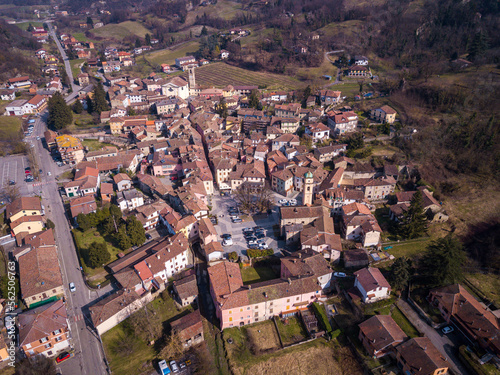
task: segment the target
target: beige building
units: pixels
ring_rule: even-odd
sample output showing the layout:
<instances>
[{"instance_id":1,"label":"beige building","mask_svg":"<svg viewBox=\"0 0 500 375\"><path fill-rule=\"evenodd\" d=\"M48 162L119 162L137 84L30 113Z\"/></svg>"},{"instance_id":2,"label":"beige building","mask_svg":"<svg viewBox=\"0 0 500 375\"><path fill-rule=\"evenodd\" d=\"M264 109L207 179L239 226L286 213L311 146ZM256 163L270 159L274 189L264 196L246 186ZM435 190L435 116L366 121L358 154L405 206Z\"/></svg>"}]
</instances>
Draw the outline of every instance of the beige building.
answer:
<instances>
[{"instance_id":1,"label":"beige building","mask_svg":"<svg viewBox=\"0 0 500 375\"><path fill-rule=\"evenodd\" d=\"M69 324L67 318L67 314L65 305L62 300L58 301L38 307L38 308L24 312L18 316L19 338L19 346L26 356L31 357L41 354L47 357L51 357L70 347L69 338Z\"/></svg>"},{"instance_id":2,"label":"beige building","mask_svg":"<svg viewBox=\"0 0 500 375\"><path fill-rule=\"evenodd\" d=\"M123 128L125 123L124 119L121 117L114 117L109 120L109 122L111 134L118 134L122 133Z\"/></svg>"},{"instance_id":3,"label":"beige building","mask_svg":"<svg viewBox=\"0 0 500 375\"><path fill-rule=\"evenodd\" d=\"M61 272L58 260L56 247L52 229L25 237L26 246L19 251L14 255L18 263L20 286L24 302L29 307L38 304L43 301L53 300L64 294L63 283Z\"/></svg>"},{"instance_id":4,"label":"beige building","mask_svg":"<svg viewBox=\"0 0 500 375\"><path fill-rule=\"evenodd\" d=\"M385 105L380 108L375 109L371 110L370 116L372 119L381 123L386 123L391 124L395 122L397 112L392 108L386 105Z\"/></svg>"},{"instance_id":5,"label":"beige building","mask_svg":"<svg viewBox=\"0 0 500 375\"><path fill-rule=\"evenodd\" d=\"M311 223L318 218L325 215L329 216L329 208L325 206L315 206L311 207L305 206L289 206L291 207L281 206L280 209L280 214L281 218L280 223L282 234L286 233L285 232L285 227L287 226L299 224L302 225L306 225Z\"/></svg>"},{"instance_id":6,"label":"beige building","mask_svg":"<svg viewBox=\"0 0 500 375\"><path fill-rule=\"evenodd\" d=\"M43 217L38 215L34 215L32 216L23 216L18 219L14 221L11 221L10 225L12 233L16 236L21 233L31 234L39 232L43 230L44 224Z\"/></svg>"},{"instance_id":7,"label":"beige building","mask_svg":"<svg viewBox=\"0 0 500 375\"><path fill-rule=\"evenodd\" d=\"M37 197L21 197L16 199L6 207L6 219L10 220L11 222L15 221L24 216L39 216L43 215L43 209L41 204L41 200Z\"/></svg>"},{"instance_id":8,"label":"beige building","mask_svg":"<svg viewBox=\"0 0 500 375\"><path fill-rule=\"evenodd\" d=\"M84 160L84 150L80 140L77 138L70 135L61 135L56 138L56 142L57 148L60 154L63 161L67 164L76 164Z\"/></svg>"}]
</instances>

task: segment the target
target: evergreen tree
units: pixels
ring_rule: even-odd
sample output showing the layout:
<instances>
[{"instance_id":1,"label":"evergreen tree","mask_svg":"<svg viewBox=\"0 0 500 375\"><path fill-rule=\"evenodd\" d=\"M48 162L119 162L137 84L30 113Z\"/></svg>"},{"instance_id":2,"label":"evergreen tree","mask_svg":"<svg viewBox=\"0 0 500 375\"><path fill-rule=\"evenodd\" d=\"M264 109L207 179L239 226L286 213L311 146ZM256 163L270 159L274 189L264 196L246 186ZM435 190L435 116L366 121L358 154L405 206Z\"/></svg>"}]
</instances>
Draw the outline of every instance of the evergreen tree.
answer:
<instances>
[{"instance_id":1,"label":"evergreen tree","mask_svg":"<svg viewBox=\"0 0 500 375\"><path fill-rule=\"evenodd\" d=\"M104 111L108 111L109 109L108 103L106 98L106 94L103 87L101 82L98 82L93 91L94 96L91 102L91 113L98 113L99 115Z\"/></svg>"},{"instance_id":2,"label":"evergreen tree","mask_svg":"<svg viewBox=\"0 0 500 375\"><path fill-rule=\"evenodd\" d=\"M29 25L27 29L28 32L32 32L34 29L34 27L30 22Z\"/></svg>"},{"instance_id":3,"label":"evergreen tree","mask_svg":"<svg viewBox=\"0 0 500 375\"><path fill-rule=\"evenodd\" d=\"M77 218L77 222L78 226L81 231L85 231L91 228L90 222L88 217L89 216L84 214L80 213L82 214L78 214Z\"/></svg>"},{"instance_id":4,"label":"evergreen tree","mask_svg":"<svg viewBox=\"0 0 500 375\"><path fill-rule=\"evenodd\" d=\"M138 38L136 38L135 45L136 49L137 48L141 47L142 44L140 39Z\"/></svg>"},{"instance_id":5,"label":"evergreen tree","mask_svg":"<svg viewBox=\"0 0 500 375\"><path fill-rule=\"evenodd\" d=\"M93 268L99 267L108 262L111 258L111 257L107 249L106 243L93 242L89 247L88 252L88 256L89 266Z\"/></svg>"},{"instance_id":6,"label":"evergreen tree","mask_svg":"<svg viewBox=\"0 0 500 375\"><path fill-rule=\"evenodd\" d=\"M250 95L249 102L249 107L252 108L258 109L260 106L260 101L258 95L258 91L256 90L252 90Z\"/></svg>"},{"instance_id":7,"label":"evergreen tree","mask_svg":"<svg viewBox=\"0 0 500 375\"><path fill-rule=\"evenodd\" d=\"M401 233L404 238L409 239L420 237L426 232L427 226L427 220L426 215L423 209L423 202L422 193L418 189L413 196L408 209L404 214L401 227Z\"/></svg>"},{"instance_id":8,"label":"evergreen tree","mask_svg":"<svg viewBox=\"0 0 500 375\"><path fill-rule=\"evenodd\" d=\"M143 244L146 240L145 234L145 230L141 223L137 219L135 216L129 216L126 221L126 226L127 234L133 246L138 246Z\"/></svg>"},{"instance_id":9,"label":"evergreen tree","mask_svg":"<svg viewBox=\"0 0 500 375\"><path fill-rule=\"evenodd\" d=\"M488 42L486 36L480 31L475 34L473 39L469 48L469 53L468 58L472 60L475 60L480 57L484 55L489 46L488 47Z\"/></svg>"},{"instance_id":10,"label":"evergreen tree","mask_svg":"<svg viewBox=\"0 0 500 375\"><path fill-rule=\"evenodd\" d=\"M112 216L118 221L121 217L122 219L122 213L119 207L115 205L111 205L109 211L111 216Z\"/></svg>"},{"instance_id":11,"label":"evergreen tree","mask_svg":"<svg viewBox=\"0 0 500 375\"><path fill-rule=\"evenodd\" d=\"M207 26L203 26L202 31L201 29L201 34L202 36L207 35L208 35L208 31L206 27Z\"/></svg>"},{"instance_id":12,"label":"evergreen tree","mask_svg":"<svg viewBox=\"0 0 500 375\"><path fill-rule=\"evenodd\" d=\"M120 229L116 236L116 239L121 250L125 250L129 249L132 245L132 244L125 230L125 228L120 228Z\"/></svg>"},{"instance_id":13,"label":"evergreen tree","mask_svg":"<svg viewBox=\"0 0 500 375\"><path fill-rule=\"evenodd\" d=\"M398 290L403 290L408 284L410 276L410 261L407 257L403 257L397 258L393 264L391 268L391 284L393 289Z\"/></svg>"},{"instance_id":14,"label":"evergreen tree","mask_svg":"<svg viewBox=\"0 0 500 375\"><path fill-rule=\"evenodd\" d=\"M145 39L146 45L151 45L151 37L149 33L148 32L145 36Z\"/></svg>"},{"instance_id":15,"label":"evergreen tree","mask_svg":"<svg viewBox=\"0 0 500 375\"><path fill-rule=\"evenodd\" d=\"M49 127L55 130L59 130L64 128L68 125L72 123L73 119L72 111L71 110L64 100L62 96L58 91L49 99L48 106L49 113L47 123Z\"/></svg>"},{"instance_id":16,"label":"evergreen tree","mask_svg":"<svg viewBox=\"0 0 500 375\"><path fill-rule=\"evenodd\" d=\"M86 23L91 27L93 27L93 21L91 17L89 16L88 15Z\"/></svg>"},{"instance_id":17,"label":"evergreen tree","mask_svg":"<svg viewBox=\"0 0 500 375\"><path fill-rule=\"evenodd\" d=\"M451 284L460 281L463 275L462 267L465 265L467 259L461 242L451 234L431 242L428 246L420 265L420 271L430 286L439 286Z\"/></svg>"},{"instance_id":18,"label":"evergreen tree","mask_svg":"<svg viewBox=\"0 0 500 375\"><path fill-rule=\"evenodd\" d=\"M225 119L228 115L227 105L224 97L222 97L216 107L216 111L219 115L220 116Z\"/></svg>"},{"instance_id":19,"label":"evergreen tree","mask_svg":"<svg viewBox=\"0 0 500 375\"><path fill-rule=\"evenodd\" d=\"M310 95L311 97L312 92L311 88L309 85L304 89L302 101L301 104L302 104L302 108L306 108L307 106L307 100Z\"/></svg>"},{"instance_id":20,"label":"evergreen tree","mask_svg":"<svg viewBox=\"0 0 500 375\"><path fill-rule=\"evenodd\" d=\"M84 109L82 104L80 100L77 99L74 104L73 103L72 109L75 114L80 114L82 113Z\"/></svg>"}]
</instances>

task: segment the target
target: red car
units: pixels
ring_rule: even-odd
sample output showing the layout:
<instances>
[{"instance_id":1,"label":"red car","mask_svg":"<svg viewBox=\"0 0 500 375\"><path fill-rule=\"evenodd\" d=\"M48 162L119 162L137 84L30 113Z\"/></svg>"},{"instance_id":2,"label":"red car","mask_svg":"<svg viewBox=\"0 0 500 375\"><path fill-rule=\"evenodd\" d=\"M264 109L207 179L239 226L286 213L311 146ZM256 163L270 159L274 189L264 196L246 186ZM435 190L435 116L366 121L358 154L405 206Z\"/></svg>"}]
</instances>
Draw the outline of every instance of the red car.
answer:
<instances>
[{"instance_id":1,"label":"red car","mask_svg":"<svg viewBox=\"0 0 500 375\"><path fill-rule=\"evenodd\" d=\"M56 358L56 362L59 363L60 363L74 356L74 353L64 352L63 352Z\"/></svg>"}]
</instances>

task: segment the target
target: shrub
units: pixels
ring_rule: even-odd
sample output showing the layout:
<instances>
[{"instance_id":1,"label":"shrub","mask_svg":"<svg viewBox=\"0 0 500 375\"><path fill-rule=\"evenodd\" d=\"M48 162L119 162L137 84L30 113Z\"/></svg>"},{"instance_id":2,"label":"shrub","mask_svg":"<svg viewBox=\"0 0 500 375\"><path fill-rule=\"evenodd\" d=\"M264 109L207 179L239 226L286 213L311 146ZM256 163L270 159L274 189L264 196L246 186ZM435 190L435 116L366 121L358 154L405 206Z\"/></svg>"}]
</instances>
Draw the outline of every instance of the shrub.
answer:
<instances>
[{"instance_id":1,"label":"shrub","mask_svg":"<svg viewBox=\"0 0 500 375\"><path fill-rule=\"evenodd\" d=\"M330 323L325 310L324 306L314 301L313 305L313 309L316 316L320 324L324 330L329 334L332 330Z\"/></svg>"},{"instance_id":2,"label":"shrub","mask_svg":"<svg viewBox=\"0 0 500 375\"><path fill-rule=\"evenodd\" d=\"M228 254L228 259L235 262L236 261L238 260L238 256L237 252L233 251Z\"/></svg>"},{"instance_id":3,"label":"shrub","mask_svg":"<svg viewBox=\"0 0 500 375\"><path fill-rule=\"evenodd\" d=\"M274 254L274 250L272 249L266 249L262 250L254 249L248 249L247 251L247 255L251 258L255 258L267 256L270 256Z\"/></svg>"}]
</instances>

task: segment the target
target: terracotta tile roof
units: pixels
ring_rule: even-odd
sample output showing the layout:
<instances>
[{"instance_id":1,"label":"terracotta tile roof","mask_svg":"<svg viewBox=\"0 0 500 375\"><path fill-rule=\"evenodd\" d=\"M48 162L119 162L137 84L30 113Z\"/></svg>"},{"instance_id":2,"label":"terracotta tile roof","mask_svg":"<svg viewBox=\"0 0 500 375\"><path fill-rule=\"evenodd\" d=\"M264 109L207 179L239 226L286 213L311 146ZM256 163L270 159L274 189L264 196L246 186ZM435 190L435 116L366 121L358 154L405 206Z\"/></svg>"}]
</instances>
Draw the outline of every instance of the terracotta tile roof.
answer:
<instances>
[{"instance_id":1,"label":"terracotta tile roof","mask_svg":"<svg viewBox=\"0 0 500 375\"><path fill-rule=\"evenodd\" d=\"M18 317L19 337L19 345L20 347L40 340L53 334L53 332L58 330L65 331L69 329L67 319L67 314L65 306L62 300L58 300L58 301L38 307L38 308L21 313Z\"/></svg>"},{"instance_id":2,"label":"terracotta tile roof","mask_svg":"<svg viewBox=\"0 0 500 375\"><path fill-rule=\"evenodd\" d=\"M97 210L97 205L93 196L91 195L70 199L70 208L71 214L73 218L77 217L79 213L86 214Z\"/></svg>"},{"instance_id":3,"label":"terracotta tile roof","mask_svg":"<svg viewBox=\"0 0 500 375\"><path fill-rule=\"evenodd\" d=\"M89 307L89 309L94 327L97 327L104 322L119 312L127 308L126 307L141 297L133 290L126 290L122 289L107 297L93 305Z\"/></svg>"},{"instance_id":4,"label":"terracotta tile roof","mask_svg":"<svg viewBox=\"0 0 500 375\"><path fill-rule=\"evenodd\" d=\"M57 248L54 246L45 246L34 248L25 254L20 256L18 260L19 268L20 287L24 298L28 297L51 290L57 287L62 286L63 282L58 260L57 255Z\"/></svg>"},{"instance_id":5,"label":"terracotta tile roof","mask_svg":"<svg viewBox=\"0 0 500 375\"><path fill-rule=\"evenodd\" d=\"M420 337L411 339L395 347L397 351L406 362L407 366L411 367L413 371L412 373L416 375L430 375L434 374L436 369L448 368L449 364L446 359L432 343L430 339L426 337Z\"/></svg>"},{"instance_id":6,"label":"terracotta tile roof","mask_svg":"<svg viewBox=\"0 0 500 375\"><path fill-rule=\"evenodd\" d=\"M92 176L97 178L99 174L99 173L98 169L86 166L86 167L79 169L78 168L75 172L75 180L81 179L87 176Z\"/></svg>"},{"instance_id":7,"label":"terracotta tile roof","mask_svg":"<svg viewBox=\"0 0 500 375\"><path fill-rule=\"evenodd\" d=\"M210 235L214 234L216 235L217 233L214 226L211 221L207 218L201 218L199 221L199 230L200 236L206 237Z\"/></svg>"},{"instance_id":8,"label":"terracotta tile roof","mask_svg":"<svg viewBox=\"0 0 500 375\"><path fill-rule=\"evenodd\" d=\"M187 298L198 295L198 289L197 285L196 274L193 274L173 282L173 286L181 300Z\"/></svg>"},{"instance_id":9,"label":"terracotta tile roof","mask_svg":"<svg viewBox=\"0 0 500 375\"><path fill-rule=\"evenodd\" d=\"M47 229L47 230L32 234L27 235L24 239L25 244L31 245L31 246L35 248L43 246L55 246L55 242L53 229Z\"/></svg>"},{"instance_id":10,"label":"terracotta tile roof","mask_svg":"<svg viewBox=\"0 0 500 375\"><path fill-rule=\"evenodd\" d=\"M369 342L369 344L376 352L383 349L390 345L404 341L407 337L406 335L393 319L390 315L376 315L359 324L359 328Z\"/></svg>"},{"instance_id":11,"label":"terracotta tile roof","mask_svg":"<svg viewBox=\"0 0 500 375\"><path fill-rule=\"evenodd\" d=\"M360 284L367 293L370 291L379 287L385 287L390 289L391 287L390 285L382 274L380 270L377 268L368 267L355 272L354 274Z\"/></svg>"},{"instance_id":12,"label":"terracotta tile roof","mask_svg":"<svg viewBox=\"0 0 500 375\"><path fill-rule=\"evenodd\" d=\"M243 285L240 269L237 263L224 261L208 268L208 272L211 285L218 303L224 308L231 308L231 307L248 305L248 298L245 290L241 292L237 292Z\"/></svg>"},{"instance_id":13,"label":"terracotta tile roof","mask_svg":"<svg viewBox=\"0 0 500 375\"><path fill-rule=\"evenodd\" d=\"M396 114L397 112L392 108L386 105L383 106L379 108L387 114Z\"/></svg>"},{"instance_id":14,"label":"terracotta tile roof","mask_svg":"<svg viewBox=\"0 0 500 375\"><path fill-rule=\"evenodd\" d=\"M131 178L125 173L119 173L114 176L113 175L113 180L116 184L124 180L129 181L131 181Z\"/></svg>"},{"instance_id":15,"label":"terracotta tile roof","mask_svg":"<svg viewBox=\"0 0 500 375\"><path fill-rule=\"evenodd\" d=\"M180 337L181 341L186 341L191 338L199 334L203 334L203 326L201 316L199 310L196 310L191 313L171 322L170 324L173 331L177 332Z\"/></svg>"},{"instance_id":16,"label":"terracotta tile roof","mask_svg":"<svg viewBox=\"0 0 500 375\"><path fill-rule=\"evenodd\" d=\"M165 263L179 255L188 250L189 246L188 240L186 238L182 233L178 233L171 238L167 238L162 241L157 243L152 249L153 254L149 256L143 261L146 265L151 271L153 275L158 273L165 269Z\"/></svg>"},{"instance_id":17,"label":"terracotta tile roof","mask_svg":"<svg viewBox=\"0 0 500 375\"><path fill-rule=\"evenodd\" d=\"M333 273L332 270L329 266L323 255L314 251L309 249L306 249L295 252L292 256L282 258L281 263L282 267L286 268L292 277L310 277L314 276L317 277Z\"/></svg>"},{"instance_id":18,"label":"terracotta tile roof","mask_svg":"<svg viewBox=\"0 0 500 375\"><path fill-rule=\"evenodd\" d=\"M223 253L224 251L224 250L220 242L216 241L212 241L204 247L204 251L206 255L208 255L212 253L217 252Z\"/></svg>"},{"instance_id":19,"label":"terracotta tile roof","mask_svg":"<svg viewBox=\"0 0 500 375\"><path fill-rule=\"evenodd\" d=\"M251 289L246 291L249 305L277 299L290 297L308 293L317 292L321 290L316 277L305 277L305 278L285 280L281 279L277 279L266 281L260 283L252 284Z\"/></svg>"},{"instance_id":20,"label":"terracotta tile roof","mask_svg":"<svg viewBox=\"0 0 500 375\"><path fill-rule=\"evenodd\" d=\"M291 207L280 207L280 213L282 219L303 218L313 218L311 217L317 218L323 216L323 212L325 208L322 206L315 206L311 207L305 206L293 206Z\"/></svg>"},{"instance_id":21,"label":"terracotta tile roof","mask_svg":"<svg viewBox=\"0 0 500 375\"><path fill-rule=\"evenodd\" d=\"M360 214L367 215L372 215L369 209L366 205L356 202L354 202L349 204L342 207L343 214L346 215Z\"/></svg>"},{"instance_id":22,"label":"terracotta tile roof","mask_svg":"<svg viewBox=\"0 0 500 375\"><path fill-rule=\"evenodd\" d=\"M111 183L101 183L100 190L101 194L110 195L112 195L114 190L113 189L113 184Z\"/></svg>"},{"instance_id":23,"label":"terracotta tile roof","mask_svg":"<svg viewBox=\"0 0 500 375\"><path fill-rule=\"evenodd\" d=\"M36 210L41 211L41 200L37 197L21 197L16 199L6 207L6 211L7 219L21 211L26 210Z\"/></svg>"}]
</instances>

